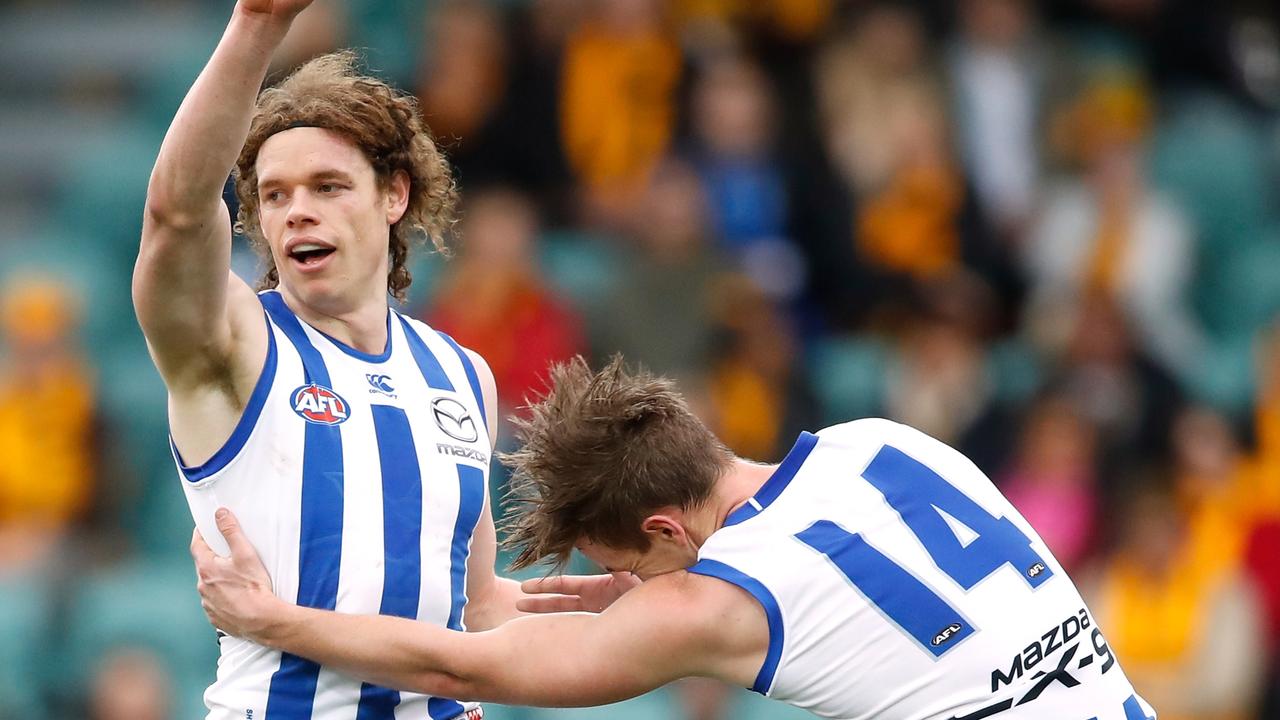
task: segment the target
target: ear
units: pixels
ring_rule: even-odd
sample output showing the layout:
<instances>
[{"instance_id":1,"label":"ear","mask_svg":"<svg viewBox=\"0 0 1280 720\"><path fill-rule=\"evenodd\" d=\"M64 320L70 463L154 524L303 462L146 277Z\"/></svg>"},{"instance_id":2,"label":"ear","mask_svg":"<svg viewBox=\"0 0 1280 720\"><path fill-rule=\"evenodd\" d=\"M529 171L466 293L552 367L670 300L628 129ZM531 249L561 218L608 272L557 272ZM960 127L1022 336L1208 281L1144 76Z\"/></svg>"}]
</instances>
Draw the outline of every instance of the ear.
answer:
<instances>
[{"instance_id":1,"label":"ear","mask_svg":"<svg viewBox=\"0 0 1280 720\"><path fill-rule=\"evenodd\" d=\"M652 542L674 541L682 542L688 533L680 521L680 516L674 508L670 508L650 516L642 522L642 529Z\"/></svg>"},{"instance_id":2,"label":"ear","mask_svg":"<svg viewBox=\"0 0 1280 720\"><path fill-rule=\"evenodd\" d=\"M411 182L408 173L403 170L397 170L393 174L387 184L385 201L388 224L394 224L402 218L407 209Z\"/></svg>"}]
</instances>

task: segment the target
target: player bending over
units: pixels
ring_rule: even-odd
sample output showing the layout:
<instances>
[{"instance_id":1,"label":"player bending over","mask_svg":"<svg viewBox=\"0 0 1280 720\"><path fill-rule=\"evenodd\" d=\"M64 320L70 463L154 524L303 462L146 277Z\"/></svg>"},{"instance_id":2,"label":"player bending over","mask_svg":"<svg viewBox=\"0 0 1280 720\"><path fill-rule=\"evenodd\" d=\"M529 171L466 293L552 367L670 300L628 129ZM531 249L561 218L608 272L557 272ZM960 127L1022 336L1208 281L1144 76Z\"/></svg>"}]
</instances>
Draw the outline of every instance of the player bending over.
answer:
<instances>
[{"instance_id":1,"label":"player bending over","mask_svg":"<svg viewBox=\"0 0 1280 720\"><path fill-rule=\"evenodd\" d=\"M540 706L585 706L618 702L687 676L715 677L827 717L888 720L977 719L1147 720L1155 713L1133 690L1077 590L1039 537L977 467L953 449L909 427L879 419L860 420L801 435L782 463L771 467L735 457L695 418L669 380L627 372L619 359L596 375L580 359L555 369L552 389L521 425L524 447L510 457L518 503L510 540L520 548L517 568L550 557L561 567L575 547L612 573L633 573L645 582L617 598L598 582L587 596L558 598L554 604L604 610L523 617L487 632L466 634L398 618L347 615L289 605L275 595L252 547L229 512L217 522L233 552L230 558L217 557L198 536L192 541L205 608L216 627L379 684L436 695ZM530 585L570 591L576 581L550 579Z\"/></svg>"}]
</instances>

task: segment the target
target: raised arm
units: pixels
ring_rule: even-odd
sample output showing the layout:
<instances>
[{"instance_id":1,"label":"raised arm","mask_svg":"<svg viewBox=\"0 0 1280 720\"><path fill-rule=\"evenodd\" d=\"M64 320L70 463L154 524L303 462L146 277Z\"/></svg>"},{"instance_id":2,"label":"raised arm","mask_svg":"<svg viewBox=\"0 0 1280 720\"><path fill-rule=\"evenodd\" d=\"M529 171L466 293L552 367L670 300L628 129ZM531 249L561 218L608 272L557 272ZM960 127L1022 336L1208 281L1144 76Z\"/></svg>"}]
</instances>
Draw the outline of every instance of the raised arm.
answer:
<instances>
[{"instance_id":1,"label":"raised arm","mask_svg":"<svg viewBox=\"0 0 1280 720\"><path fill-rule=\"evenodd\" d=\"M253 333L261 349L258 360L265 356L265 338L259 309L249 288L230 273L231 230L227 207L222 200L223 187L247 136L254 105L271 57L295 16L313 0L240 0L217 49L184 100L165 137L149 182L141 245L132 283L135 309L159 369L171 391L207 384L212 373L223 371L239 335Z\"/></svg>"},{"instance_id":2,"label":"raised arm","mask_svg":"<svg viewBox=\"0 0 1280 720\"><path fill-rule=\"evenodd\" d=\"M557 614L520 617L484 633L461 633L419 622L387 616L355 616L294 606L279 600L269 590L267 574L229 513L218 520L232 550L231 558L217 558L198 537L193 542L203 603L213 623L227 632L313 660L325 666L383 686L447 697L550 707L603 705L636 696L685 676L716 677L741 686L750 686L760 669L770 641L764 611L744 591L715 579L681 572L655 578L626 594L602 614Z\"/></svg>"}]
</instances>

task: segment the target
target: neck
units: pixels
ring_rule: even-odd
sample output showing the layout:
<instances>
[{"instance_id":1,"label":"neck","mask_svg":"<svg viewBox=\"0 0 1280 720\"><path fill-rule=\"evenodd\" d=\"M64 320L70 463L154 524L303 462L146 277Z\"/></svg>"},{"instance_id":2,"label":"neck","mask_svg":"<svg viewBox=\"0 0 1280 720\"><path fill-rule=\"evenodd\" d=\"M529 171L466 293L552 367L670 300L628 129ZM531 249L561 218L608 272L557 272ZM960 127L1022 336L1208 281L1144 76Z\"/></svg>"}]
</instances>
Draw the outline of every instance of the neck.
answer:
<instances>
[{"instance_id":1,"label":"neck","mask_svg":"<svg viewBox=\"0 0 1280 720\"><path fill-rule=\"evenodd\" d=\"M335 309L318 307L304 303L285 286L281 285L280 290L288 306L300 319L329 336L359 351L377 355L386 348L388 327L387 322L388 305L385 293L377 300L370 298L355 304L349 309Z\"/></svg>"},{"instance_id":2,"label":"neck","mask_svg":"<svg viewBox=\"0 0 1280 720\"><path fill-rule=\"evenodd\" d=\"M729 515L756 494L778 468L777 464L767 465L739 458L735 458L715 484L711 497L702 510L692 519L689 530L699 549L711 534L723 527Z\"/></svg>"}]
</instances>

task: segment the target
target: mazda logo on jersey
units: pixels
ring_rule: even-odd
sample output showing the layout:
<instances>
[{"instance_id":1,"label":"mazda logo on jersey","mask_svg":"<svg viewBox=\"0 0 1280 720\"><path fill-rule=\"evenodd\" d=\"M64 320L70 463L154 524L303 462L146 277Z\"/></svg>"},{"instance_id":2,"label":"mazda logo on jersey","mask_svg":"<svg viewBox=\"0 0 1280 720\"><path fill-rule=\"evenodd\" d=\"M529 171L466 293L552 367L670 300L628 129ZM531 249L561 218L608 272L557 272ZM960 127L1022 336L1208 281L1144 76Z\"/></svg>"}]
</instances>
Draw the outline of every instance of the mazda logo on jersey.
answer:
<instances>
[{"instance_id":1,"label":"mazda logo on jersey","mask_svg":"<svg viewBox=\"0 0 1280 720\"><path fill-rule=\"evenodd\" d=\"M468 443L478 440L478 431L475 423L465 406L456 400L448 397L441 397L434 400L431 405L434 418L438 426L444 433L457 440Z\"/></svg>"},{"instance_id":2,"label":"mazda logo on jersey","mask_svg":"<svg viewBox=\"0 0 1280 720\"><path fill-rule=\"evenodd\" d=\"M291 400L294 411L308 422L326 425L335 425L344 422L349 417L349 404L331 389L313 383L297 388L291 395Z\"/></svg>"}]
</instances>

